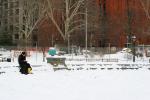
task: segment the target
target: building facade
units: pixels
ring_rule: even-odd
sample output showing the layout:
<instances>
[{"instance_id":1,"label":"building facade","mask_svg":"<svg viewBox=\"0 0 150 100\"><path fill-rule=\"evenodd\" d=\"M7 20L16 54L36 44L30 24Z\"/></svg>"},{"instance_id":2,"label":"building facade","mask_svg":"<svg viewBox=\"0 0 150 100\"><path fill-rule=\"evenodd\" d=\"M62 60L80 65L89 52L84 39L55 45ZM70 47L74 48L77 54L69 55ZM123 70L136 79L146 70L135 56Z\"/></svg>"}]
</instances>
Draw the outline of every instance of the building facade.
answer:
<instances>
[{"instance_id":1,"label":"building facade","mask_svg":"<svg viewBox=\"0 0 150 100\"><path fill-rule=\"evenodd\" d=\"M19 35L18 37L19 31L20 13L20 9L19 0L0 0L1 3L0 4L1 7L0 8L1 11L0 12L1 13L0 16L0 34L1 38L0 38L1 40L4 39L7 41L8 41L6 36L9 36L9 40L11 40L14 44L15 42L15 41L19 39Z\"/></svg>"},{"instance_id":2,"label":"building facade","mask_svg":"<svg viewBox=\"0 0 150 100\"><path fill-rule=\"evenodd\" d=\"M35 5L38 9L38 6L36 6L38 3L35 2L38 0L27 1L29 0L0 0L0 40L1 42L5 42L8 41L9 40L12 44L13 45L23 45L26 38L26 33L31 30L29 28L32 26L29 26L29 24L34 23L36 18L38 16L36 12L39 12L37 11L38 10L34 11L32 9L36 10L34 9ZM30 43L31 41L30 36L29 35L28 40ZM29 14L30 12L30 16ZM8 40L7 39L8 37Z\"/></svg>"}]
</instances>

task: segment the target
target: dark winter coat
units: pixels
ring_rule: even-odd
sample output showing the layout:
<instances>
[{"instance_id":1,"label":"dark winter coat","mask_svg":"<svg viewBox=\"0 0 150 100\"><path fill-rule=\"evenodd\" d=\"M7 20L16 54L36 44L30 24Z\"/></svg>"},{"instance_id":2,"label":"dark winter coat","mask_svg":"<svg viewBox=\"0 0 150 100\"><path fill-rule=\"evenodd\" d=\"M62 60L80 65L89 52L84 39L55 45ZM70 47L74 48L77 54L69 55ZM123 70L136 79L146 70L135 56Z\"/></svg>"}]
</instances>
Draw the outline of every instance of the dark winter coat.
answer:
<instances>
[{"instance_id":1,"label":"dark winter coat","mask_svg":"<svg viewBox=\"0 0 150 100\"><path fill-rule=\"evenodd\" d=\"M28 68L32 68L31 67L29 63L27 63L25 54L20 54L18 58L19 68L20 66L20 72L23 74L28 74Z\"/></svg>"},{"instance_id":2,"label":"dark winter coat","mask_svg":"<svg viewBox=\"0 0 150 100\"><path fill-rule=\"evenodd\" d=\"M18 62L21 68L21 64L22 66L25 62L26 64L26 56L22 54L20 54L18 58Z\"/></svg>"}]
</instances>

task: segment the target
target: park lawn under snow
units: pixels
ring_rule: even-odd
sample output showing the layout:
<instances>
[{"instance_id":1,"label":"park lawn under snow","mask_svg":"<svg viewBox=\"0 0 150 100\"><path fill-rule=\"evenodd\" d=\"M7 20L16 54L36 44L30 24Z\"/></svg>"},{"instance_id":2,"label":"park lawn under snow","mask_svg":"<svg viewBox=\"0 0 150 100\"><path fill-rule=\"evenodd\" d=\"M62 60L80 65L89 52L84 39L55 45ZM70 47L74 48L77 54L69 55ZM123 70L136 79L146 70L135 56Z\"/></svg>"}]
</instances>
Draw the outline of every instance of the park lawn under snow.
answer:
<instances>
[{"instance_id":1,"label":"park lawn under snow","mask_svg":"<svg viewBox=\"0 0 150 100\"><path fill-rule=\"evenodd\" d=\"M42 58L41 54L37 54L29 58L27 58L28 62L32 65L36 65L33 68L33 74L26 75L20 74L18 68L15 66L18 66L17 62L17 58L12 62L11 63L5 62L1 62L0 65L0 71L6 73L1 73L0 76L0 99L3 100L150 100L150 94L149 96L150 91L149 86L150 82L149 77L150 79L150 72L148 69L144 68L136 70L115 70L117 69L109 70L99 70L101 69L93 70L85 70L87 69L79 70L62 70L54 71L52 67L52 65L45 63L47 62L42 62ZM86 65L84 61L84 65L81 67L87 67L87 63ZM71 62L74 64L78 64L78 62ZM69 61L65 63L69 64ZM99 62L95 62L96 65ZM129 64L132 63L128 62ZM148 66L145 67L149 67L149 64ZM115 65L112 66L115 67Z\"/></svg>"},{"instance_id":2,"label":"park lawn under snow","mask_svg":"<svg viewBox=\"0 0 150 100\"><path fill-rule=\"evenodd\" d=\"M149 96L150 91L149 86L150 82L149 77L150 79L150 74L149 70L124 70L126 71L121 70L117 71L118 70L95 70L69 71L64 70L62 71L54 71L50 69L48 70L42 70L34 71L34 74L28 75L23 75L18 72L7 73L3 74L0 75L0 96L1 100L149 100L150 98L150 94Z\"/></svg>"}]
</instances>

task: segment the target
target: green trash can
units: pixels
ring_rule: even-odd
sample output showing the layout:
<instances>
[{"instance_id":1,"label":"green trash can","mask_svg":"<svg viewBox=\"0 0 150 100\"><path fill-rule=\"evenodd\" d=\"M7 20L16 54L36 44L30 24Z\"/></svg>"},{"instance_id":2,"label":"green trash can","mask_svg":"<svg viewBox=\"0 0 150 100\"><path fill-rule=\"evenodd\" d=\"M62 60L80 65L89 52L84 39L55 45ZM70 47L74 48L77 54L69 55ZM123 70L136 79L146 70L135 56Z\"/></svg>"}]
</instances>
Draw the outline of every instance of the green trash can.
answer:
<instances>
[{"instance_id":1,"label":"green trash can","mask_svg":"<svg viewBox=\"0 0 150 100\"><path fill-rule=\"evenodd\" d=\"M49 48L48 53L48 54L52 56L56 55L56 49L54 48Z\"/></svg>"}]
</instances>

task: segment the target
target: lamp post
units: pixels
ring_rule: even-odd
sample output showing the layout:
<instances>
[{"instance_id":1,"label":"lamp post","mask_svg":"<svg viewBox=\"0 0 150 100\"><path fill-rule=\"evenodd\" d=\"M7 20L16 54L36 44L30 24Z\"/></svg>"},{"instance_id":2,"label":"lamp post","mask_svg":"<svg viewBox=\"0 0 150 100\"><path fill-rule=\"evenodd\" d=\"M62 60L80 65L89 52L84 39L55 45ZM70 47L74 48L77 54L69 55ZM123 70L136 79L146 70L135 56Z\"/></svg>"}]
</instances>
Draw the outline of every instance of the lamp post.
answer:
<instances>
[{"instance_id":1,"label":"lamp post","mask_svg":"<svg viewBox=\"0 0 150 100\"><path fill-rule=\"evenodd\" d=\"M68 54L70 54L70 34L68 34Z\"/></svg>"},{"instance_id":2,"label":"lamp post","mask_svg":"<svg viewBox=\"0 0 150 100\"><path fill-rule=\"evenodd\" d=\"M136 36L135 35L133 36L132 37L133 48L132 46L133 49L133 62L135 62L135 46Z\"/></svg>"},{"instance_id":3,"label":"lamp post","mask_svg":"<svg viewBox=\"0 0 150 100\"><path fill-rule=\"evenodd\" d=\"M87 0L86 0L86 4L85 13L85 29L86 27L85 32L85 43L86 55L86 62L87 60L87 45L88 47L87 43L87 39L88 35L87 37L88 30L87 27L88 29L87 23L88 25L88 17L87 12L88 14L87 5Z\"/></svg>"},{"instance_id":4,"label":"lamp post","mask_svg":"<svg viewBox=\"0 0 150 100\"><path fill-rule=\"evenodd\" d=\"M126 48L127 46L127 48L131 48L131 45L130 36L125 37L127 38Z\"/></svg>"}]
</instances>

